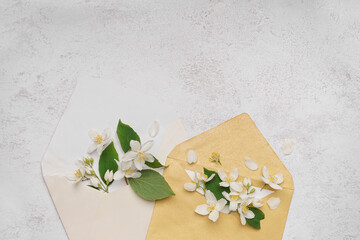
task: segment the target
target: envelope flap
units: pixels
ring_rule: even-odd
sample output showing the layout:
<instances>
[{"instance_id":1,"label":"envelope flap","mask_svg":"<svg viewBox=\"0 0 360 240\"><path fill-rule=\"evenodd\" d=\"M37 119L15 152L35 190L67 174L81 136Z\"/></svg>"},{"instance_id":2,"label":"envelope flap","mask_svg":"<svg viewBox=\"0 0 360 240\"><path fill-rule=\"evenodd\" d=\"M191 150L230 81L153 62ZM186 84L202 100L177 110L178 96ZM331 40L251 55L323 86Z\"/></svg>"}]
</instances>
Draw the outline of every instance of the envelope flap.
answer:
<instances>
[{"instance_id":1,"label":"envelope flap","mask_svg":"<svg viewBox=\"0 0 360 240\"><path fill-rule=\"evenodd\" d=\"M281 186L287 189L294 189L292 177L291 175L254 123L248 114L244 113L186 141L174 148L168 157L180 161L187 161L187 152L192 149L196 151L198 158L196 165L199 165L209 169L216 170L220 169L229 172L234 168L238 168L240 177L247 177L251 179L255 185L259 186L263 183L260 178L262 166L266 166L272 174L282 173L284 176L284 182ZM246 157L250 157L258 163L259 169L255 171L251 171L245 166L244 161ZM217 164L208 160L212 152L219 152L222 165ZM193 165L188 165L189 170L193 169Z\"/></svg>"}]
</instances>

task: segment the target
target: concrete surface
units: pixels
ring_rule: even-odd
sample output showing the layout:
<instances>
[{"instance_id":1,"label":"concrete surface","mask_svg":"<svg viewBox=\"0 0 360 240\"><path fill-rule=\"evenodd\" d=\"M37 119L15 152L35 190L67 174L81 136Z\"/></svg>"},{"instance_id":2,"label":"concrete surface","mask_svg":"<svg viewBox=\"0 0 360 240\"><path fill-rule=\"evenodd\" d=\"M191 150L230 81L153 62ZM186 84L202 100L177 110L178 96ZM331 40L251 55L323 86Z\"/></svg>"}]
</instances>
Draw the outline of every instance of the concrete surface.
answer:
<instances>
[{"instance_id":1,"label":"concrete surface","mask_svg":"<svg viewBox=\"0 0 360 240\"><path fill-rule=\"evenodd\" d=\"M293 175L296 187L283 239L340 239L347 240L360 239L359 171L360 157L360 2L331 0L295 1L183 0L127 1L119 0L101 1L85 0L43 1L2 0L0 6L0 186L0 239L65 240L66 236L41 176L40 161L79 77L85 74L100 80L111 78L146 94L155 95L177 107L190 134L195 135L243 112L248 112ZM295 141L295 151L287 157L281 153L281 144L285 138Z\"/></svg>"}]
</instances>

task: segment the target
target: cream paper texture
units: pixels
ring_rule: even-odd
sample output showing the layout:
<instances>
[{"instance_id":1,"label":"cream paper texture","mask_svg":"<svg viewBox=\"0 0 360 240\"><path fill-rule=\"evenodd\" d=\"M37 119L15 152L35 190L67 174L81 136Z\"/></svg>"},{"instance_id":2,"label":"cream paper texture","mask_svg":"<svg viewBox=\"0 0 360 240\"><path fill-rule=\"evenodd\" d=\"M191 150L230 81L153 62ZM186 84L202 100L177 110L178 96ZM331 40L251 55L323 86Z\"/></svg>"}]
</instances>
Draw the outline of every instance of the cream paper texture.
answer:
<instances>
[{"instance_id":1,"label":"cream paper texture","mask_svg":"<svg viewBox=\"0 0 360 240\"><path fill-rule=\"evenodd\" d=\"M101 131L107 127L111 127L115 145L121 158L122 154L116 135L116 128L119 118L124 122L132 126L137 132L143 142L151 139L148 134L148 127L155 120L160 123L160 132L154 139L155 143L151 152L164 164L168 153L178 144L186 139L187 135L181 122L171 108L165 104L147 96L140 95L130 89L124 88L111 81L80 81L56 130L42 161L42 170L44 179L69 239L73 240L94 239L102 239L106 240L117 239L145 239L153 210L154 202L144 200L135 194L132 189L123 182L116 182L111 186L109 194L102 193L89 187L82 183L75 184L66 180L66 175L73 166L75 160L80 159L91 143L88 134L89 129L96 129ZM92 155L97 165L99 157L96 153Z\"/></svg>"}]
</instances>

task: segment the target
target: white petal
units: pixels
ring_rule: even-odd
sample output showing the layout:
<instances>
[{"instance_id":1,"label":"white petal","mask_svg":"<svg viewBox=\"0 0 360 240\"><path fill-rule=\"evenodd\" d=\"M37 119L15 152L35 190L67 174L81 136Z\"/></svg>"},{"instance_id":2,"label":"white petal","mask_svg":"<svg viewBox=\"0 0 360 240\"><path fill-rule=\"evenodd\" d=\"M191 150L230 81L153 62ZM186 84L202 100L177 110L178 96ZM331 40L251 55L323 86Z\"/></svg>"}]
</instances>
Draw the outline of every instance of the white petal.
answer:
<instances>
[{"instance_id":1,"label":"white petal","mask_svg":"<svg viewBox=\"0 0 360 240\"><path fill-rule=\"evenodd\" d=\"M123 155L122 159L120 160L125 161L129 161L134 160L137 156L137 152L131 151L131 150L129 151Z\"/></svg>"},{"instance_id":2,"label":"white petal","mask_svg":"<svg viewBox=\"0 0 360 240\"><path fill-rule=\"evenodd\" d=\"M217 211L221 211L225 206L227 202L224 198L221 198L221 199L217 201L216 208Z\"/></svg>"},{"instance_id":3,"label":"white petal","mask_svg":"<svg viewBox=\"0 0 360 240\"><path fill-rule=\"evenodd\" d=\"M159 130L159 123L156 121L154 121L150 126L148 132L149 132L149 136L153 138L158 134Z\"/></svg>"},{"instance_id":4,"label":"white petal","mask_svg":"<svg viewBox=\"0 0 360 240\"><path fill-rule=\"evenodd\" d=\"M234 168L230 174L230 177L232 177L234 181L238 178L238 170L236 167L235 170Z\"/></svg>"},{"instance_id":5,"label":"white petal","mask_svg":"<svg viewBox=\"0 0 360 240\"><path fill-rule=\"evenodd\" d=\"M70 173L66 175L66 178L71 181L75 181L79 179L73 174L75 173Z\"/></svg>"},{"instance_id":6,"label":"white petal","mask_svg":"<svg viewBox=\"0 0 360 240\"><path fill-rule=\"evenodd\" d=\"M146 161L151 162L151 163L155 161L153 160L155 160L153 155L149 154L147 154L147 156L145 160Z\"/></svg>"},{"instance_id":7,"label":"white petal","mask_svg":"<svg viewBox=\"0 0 360 240\"><path fill-rule=\"evenodd\" d=\"M154 143L154 142L155 141L151 140L146 142L141 146L141 151L145 152L149 151L152 147Z\"/></svg>"},{"instance_id":8,"label":"white petal","mask_svg":"<svg viewBox=\"0 0 360 240\"><path fill-rule=\"evenodd\" d=\"M217 200L214 195L211 191L207 190L205 194L205 195L207 202L216 202Z\"/></svg>"},{"instance_id":9,"label":"white petal","mask_svg":"<svg viewBox=\"0 0 360 240\"><path fill-rule=\"evenodd\" d=\"M231 201L229 206L229 210L233 211L237 211L236 210L238 206L238 203L233 201Z\"/></svg>"},{"instance_id":10,"label":"white petal","mask_svg":"<svg viewBox=\"0 0 360 240\"><path fill-rule=\"evenodd\" d=\"M268 178L265 178L261 176L260 177L263 181L264 183L269 184L270 182Z\"/></svg>"},{"instance_id":11,"label":"white petal","mask_svg":"<svg viewBox=\"0 0 360 240\"><path fill-rule=\"evenodd\" d=\"M121 162L120 165L121 170L127 170L131 167L133 162L131 161L127 161L125 162Z\"/></svg>"},{"instance_id":12,"label":"white petal","mask_svg":"<svg viewBox=\"0 0 360 240\"><path fill-rule=\"evenodd\" d=\"M258 169L258 165L255 161L250 158L246 158L245 160L245 164L247 168L253 171L257 170Z\"/></svg>"},{"instance_id":13,"label":"white petal","mask_svg":"<svg viewBox=\"0 0 360 240\"><path fill-rule=\"evenodd\" d=\"M107 128L103 131L102 135L103 139L109 139L111 135L111 128Z\"/></svg>"},{"instance_id":14,"label":"white petal","mask_svg":"<svg viewBox=\"0 0 360 240\"><path fill-rule=\"evenodd\" d=\"M205 193L204 189L200 187L196 188L196 191L202 195L206 194Z\"/></svg>"},{"instance_id":15,"label":"white petal","mask_svg":"<svg viewBox=\"0 0 360 240\"><path fill-rule=\"evenodd\" d=\"M227 182L220 182L219 185L223 187L229 187L229 183Z\"/></svg>"},{"instance_id":16,"label":"white petal","mask_svg":"<svg viewBox=\"0 0 360 240\"><path fill-rule=\"evenodd\" d=\"M290 155L292 153L294 146L294 145L293 141L292 141L288 139L284 140L284 141L281 148L282 152L286 155Z\"/></svg>"},{"instance_id":17,"label":"white petal","mask_svg":"<svg viewBox=\"0 0 360 240\"><path fill-rule=\"evenodd\" d=\"M141 161L137 160L136 161L135 159L134 164L136 168L137 169L141 171L143 169L143 165Z\"/></svg>"},{"instance_id":18,"label":"white petal","mask_svg":"<svg viewBox=\"0 0 360 240\"><path fill-rule=\"evenodd\" d=\"M221 180L224 181L225 181L225 177L228 175L226 173L220 170L218 170L218 174Z\"/></svg>"},{"instance_id":19,"label":"white petal","mask_svg":"<svg viewBox=\"0 0 360 240\"><path fill-rule=\"evenodd\" d=\"M273 198L268 199L267 203L269 207L269 208L273 210L279 207L280 203L280 198L276 198L272 197Z\"/></svg>"},{"instance_id":20,"label":"white petal","mask_svg":"<svg viewBox=\"0 0 360 240\"><path fill-rule=\"evenodd\" d=\"M119 170L115 172L114 176L114 180L121 180L124 176L124 172Z\"/></svg>"},{"instance_id":21,"label":"white petal","mask_svg":"<svg viewBox=\"0 0 360 240\"><path fill-rule=\"evenodd\" d=\"M215 176L215 173L214 173L209 177L208 178L206 181L207 182L211 181Z\"/></svg>"},{"instance_id":22,"label":"white petal","mask_svg":"<svg viewBox=\"0 0 360 240\"><path fill-rule=\"evenodd\" d=\"M241 212L240 214L240 218L242 225L246 225L246 221L245 217Z\"/></svg>"},{"instance_id":23,"label":"white petal","mask_svg":"<svg viewBox=\"0 0 360 240\"><path fill-rule=\"evenodd\" d=\"M270 187L276 190L282 190L282 187L274 183L270 182L269 185Z\"/></svg>"},{"instance_id":24,"label":"white petal","mask_svg":"<svg viewBox=\"0 0 360 240\"><path fill-rule=\"evenodd\" d=\"M184 185L184 189L188 191L195 191L196 189L196 184L194 183L185 183Z\"/></svg>"},{"instance_id":25,"label":"white petal","mask_svg":"<svg viewBox=\"0 0 360 240\"><path fill-rule=\"evenodd\" d=\"M229 202L230 200L230 198L229 193L228 193L224 191L223 190L222 194Z\"/></svg>"},{"instance_id":26,"label":"white petal","mask_svg":"<svg viewBox=\"0 0 360 240\"><path fill-rule=\"evenodd\" d=\"M252 219L256 216L255 215L251 210L247 210L249 211L245 214L245 218Z\"/></svg>"},{"instance_id":27,"label":"white petal","mask_svg":"<svg viewBox=\"0 0 360 240\"><path fill-rule=\"evenodd\" d=\"M139 172L133 172L133 175L132 173L131 178L137 178L141 177L141 173Z\"/></svg>"},{"instance_id":28,"label":"white petal","mask_svg":"<svg viewBox=\"0 0 360 240\"><path fill-rule=\"evenodd\" d=\"M195 151L193 150L189 150L187 154L187 160L189 164L191 164L196 163L197 159L197 155Z\"/></svg>"},{"instance_id":29,"label":"white petal","mask_svg":"<svg viewBox=\"0 0 360 240\"><path fill-rule=\"evenodd\" d=\"M100 156L103 150L103 144L98 144L97 148L97 152Z\"/></svg>"},{"instance_id":30,"label":"white petal","mask_svg":"<svg viewBox=\"0 0 360 240\"><path fill-rule=\"evenodd\" d=\"M242 187L241 187L240 183L236 182L231 182L230 185L231 190L233 191L240 192L242 191Z\"/></svg>"},{"instance_id":31,"label":"white petal","mask_svg":"<svg viewBox=\"0 0 360 240\"><path fill-rule=\"evenodd\" d=\"M130 143L131 150L136 152L140 151L141 147L141 146L140 142L135 140L131 140Z\"/></svg>"},{"instance_id":32,"label":"white petal","mask_svg":"<svg viewBox=\"0 0 360 240\"><path fill-rule=\"evenodd\" d=\"M203 205L199 205L195 210L195 212L201 215L207 215L211 212L208 210L208 205L206 204L201 204Z\"/></svg>"},{"instance_id":33,"label":"white petal","mask_svg":"<svg viewBox=\"0 0 360 240\"><path fill-rule=\"evenodd\" d=\"M219 216L219 212L215 210L210 213L208 218L214 222L216 222Z\"/></svg>"},{"instance_id":34,"label":"white petal","mask_svg":"<svg viewBox=\"0 0 360 240\"><path fill-rule=\"evenodd\" d=\"M266 178L269 178L269 171L266 166L264 166L262 172L263 172L263 176Z\"/></svg>"},{"instance_id":35,"label":"white petal","mask_svg":"<svg viewBox=\"0 0 360 240\"><path fill-rule=\"evenodd\" d=\"M92 131L91 129L88 133L89 136L92 140L98 135L100 134L96 131L92 129Z\"/></svg>"},{"instance_id":36,"label":"white petal","mask_svg":"<svg viewBox=\"0 0 360 240\"><path fill-rule=\"evenodd\" d=\"M278 173L280 174L276 174L275 176L278 180L277 179L276 184L281 184L283 181L284 180L283 175L282 173Z\"/></svg>"},{"instance_id":37,"label":"white petal","mask_svg":"<svg viewBox=\"0 0 360 240\"><path fill-rule=\"evenodd\" d=\"M88 149L88 153L90 154L96 150L97 149L97 145L98 144L94 143L91 145L90 146Z\"/></svg>"}]
</instances>

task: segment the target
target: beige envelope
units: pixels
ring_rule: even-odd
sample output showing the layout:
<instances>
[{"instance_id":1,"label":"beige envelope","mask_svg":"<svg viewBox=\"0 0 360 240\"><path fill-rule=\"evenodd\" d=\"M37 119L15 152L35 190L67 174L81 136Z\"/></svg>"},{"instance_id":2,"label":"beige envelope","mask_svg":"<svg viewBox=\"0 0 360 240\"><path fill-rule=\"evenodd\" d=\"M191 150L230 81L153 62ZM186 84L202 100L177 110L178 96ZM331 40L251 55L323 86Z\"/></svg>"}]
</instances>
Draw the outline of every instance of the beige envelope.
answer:
<instances>
[{"instance_id":1,"label":"beige envelope","mask_svg":"<svg viewBox=\"0 0 360 240\"><path fill-rule=\"evenodd\" d=\"M160 129L151 152L158 158L160 162L165 163L166 157L175 146L185 140L187 136L181 122L174 113L172 108L159 101L125 88L114 81L102 81L85 77L84 81L80 81L47 149L42 162L42 173L55 206L69 239L74 240L110 240L117 239L140 240L145 239L153 210L154 202L144 200L134 193L131 187L125 185L125 181L116 181L109 187L112 191L108 194L100 192L87 186L82 182L75 184L67 180L65 176L70 172L69 167L73 167L75 161L80 158L87 151L90 141L87 131L93 128L101 130L109 126L112 130L115 145L121 158L123 154L115 133L116 125L120 117L137 131L143 141L149 140L148 128L152 121L157 120L160 124ZM94 166L98 164L99 155L93 154L95 162Z\"/></svg>"},{"instance_id":2,"label":"beige envelope","mask_svg":"<svg viewBox=\"0 0 360 240\"><path fill-rule=\"evenodd\" d=\"M168 155L167 162L170 166L164 171L164 176L167 180L176 194L176 197L156 202L147 236L148 240L204 239L208 240L217 239L240 239L244 240L257 239L278 240L282 237L294 189L292 177L251 119L248 114L242 114L179 145ZM271 173L283 173L285 181L281 184L283 190L274 192L263 199L264 205L261 209L265 214L265 219L261 221L261 229L257 230L247 225L241 226L239 214L235 213L231 214L220 213L218 221L214 223L206 217L196 214L194 211L197 206L205 203L205 198L199 194L185 191L183 185L190 180L185 170L202 171L203 167L213 170L221 169L229 173L233 168L238 168L240 180L249 176L254 186L261 188L264 184L260 179L262 166L267 166ZM271 211L265 201L271 197L277 197L281 199L280 207ZM244 163L246 156L253 159L259 164L259 169L255 171L249 170ZM187 153L190 149L195 150L198 156L198 162L190 166L187 162ZM220 152L222 166L208 160L212 152Z\"/></svg>"}]
</instances>

